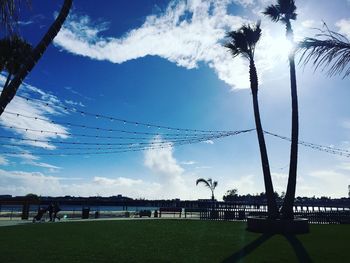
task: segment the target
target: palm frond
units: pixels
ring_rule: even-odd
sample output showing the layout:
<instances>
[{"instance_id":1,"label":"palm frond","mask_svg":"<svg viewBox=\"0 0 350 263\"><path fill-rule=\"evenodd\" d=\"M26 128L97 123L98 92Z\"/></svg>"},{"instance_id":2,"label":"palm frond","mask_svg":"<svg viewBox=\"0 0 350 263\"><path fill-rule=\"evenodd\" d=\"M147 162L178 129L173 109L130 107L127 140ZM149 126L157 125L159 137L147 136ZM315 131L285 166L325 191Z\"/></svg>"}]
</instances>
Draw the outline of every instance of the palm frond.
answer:
<instances>
[{"instance_id":1,"label":"palm frond","mask_svg":"<svg viewBox=\"0 0 350 263\"><path fill-rule=\"evenodd\" d=\"M297 9L294 0L278 0L276 5L269 5L265 10L263 13L264 15L269 16L272 21L275 22L281 21L285 23L289 20L296 20L297 17L296 10Z\"/></svg>"},{"instance_id":2,"label":"palm frond","mask_svg":"<svg viewBox=\"0 0 350 263\"><path fill-rule=\"evenodd\" d=\"M280 6L278 5L268 5L270 6L266 7L263 13L265 15L269 17L272 21L277 22L281 19L281 15Z\"/></svg>"},{"instance_id":3,"label":"palm frond","mask_svg":"<svg viewBox=\"0 0 350 263\"><path fill-rule=\"evenodd\" d=\"M12 74L17 74L21 67L24 63L27 58L32 52L32 46L22 38L16 35L4 38L0 40L0 64L1 70L5 70Z\"/></svg>"},{"instance_id":4,"label":"palm frond","mask_svg":"<svg viewBox=\"0 0 350 263\"><path fill-rule=\"evenodd\" d=\"M243 26L236 31L232 31L227 33L228 42L223 45L229 49L233 57L240 55L248 59L254 56L255 45L259 40L261 36L260 21L258 21L256 25L252 26L248 24Z\"/></svg>"},{"instance_id":5,"label":"palm frond","mask_svg":"<svg viewBox=\"0 0 350 263\"><path fill-rule=\"evenodd\" d=\"M224 46L225 47L229 49L231 54L233 58L238 57L236 56L240 55L240 52L238 48L231 43L225 43Z\"/></svg>"},{"instance_id":6,"label":"palm frond","mask_svg":"<svg viewBox=\"0 0 350 263\"><path fill-rule=\"evenodd\" d=\"M286 18L295 20L296 18L296 12L295 14L297 7L296 9L295 1L293 0L278 0L278 4L280 8L281 14L283 14Z\"/></svg>"},{"instance_id":7,"label":"palm frond","mask_svg":"<svg viewBox=\"0 0 350 263\"><path fill-rule=\"evenodd\" d=\"M196 185L198 185L200 183L204 183L205 185L206 186L210 188L210 185L207 180L203 179L204 178L199 178L198 180L197 178Z\"/></svg>"},{"instance_id":8,"label":"palm frond","mask_svg":"<svg viewBox=\"0 0 350 263\"><path fill-rule=\"evenodd\" d=\"M299 43L297 50L302 53L299 62L301 62L305 65L311 61L316 70L322 66L322 70L326 70L328 68L327 72L329 76L332 76L344 73L343 79L344 78L350 75L350 43L348 39L343 35L333 31L330 31L327 27L327 31L319 30L322 32L314 36L316 37L308 37Z\"/></svg>"},{"instance_id":9,"label":"palm frond","mask_svg":"<svg viewBox=\"0 0 350 263\"><path fill-rule=\"evenodd\" d=\"M1 27L5 30L5 35L6 33L10 35L17 33L18 27L19 16L23 0L0 0L0 23ZM30 2L32 2L29 0L25 0L27 6L29 7L31 6Z\"/></svg>"},{"instance_id":10,"label":"palm frond","mask_svg":"<svg viewBox=\"0 0 350 263\"><path fill-rule=\"evenodd\" d=\"M215 181L214 182L212 186L213 190L214 189L217 187L218 183L219 182Z\"/></svg>"}]
</instances>

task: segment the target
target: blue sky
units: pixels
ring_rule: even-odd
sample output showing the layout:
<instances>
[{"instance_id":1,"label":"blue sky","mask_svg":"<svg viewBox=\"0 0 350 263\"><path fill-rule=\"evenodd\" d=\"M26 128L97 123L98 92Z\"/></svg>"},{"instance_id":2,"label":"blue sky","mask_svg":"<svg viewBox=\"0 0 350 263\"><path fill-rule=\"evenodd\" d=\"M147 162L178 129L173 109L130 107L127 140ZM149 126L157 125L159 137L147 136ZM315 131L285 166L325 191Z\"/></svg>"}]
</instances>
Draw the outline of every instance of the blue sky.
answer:
<instances>
[{"instance_id":1,"label":"blue sky","mask_svg":"<svg viewBox=\"0 0 350 263\"><path fill-rule=\"evenodd\" d=\"M143 151L102 155L84 154L73 156L42 156L37 153L53 154L72 151L61 149L62 145L49 142L22 141L17 139L98 143L110 142L105 139L89 139L63 134L67 133L106 136L122 136L118 132L106 133L57 123L70 123L103 128L164 134L155 138L149 136L148 141L167 141L164 135L168 130L106 120L74 113L73 109L134 121L181 128L211 130L242 130L254 128L254 124L247 63L241 58L232 59L222 45L226 31L239 28L242 24L262 19L263 36L257 48L256 59L260 83L259 97L263 126L266 130L286 136L290 134L290 94L287 56L288 48L283 25L273 23L261 15L263 8L274 1L266 0L184 1L109 1L107 5L96 5L95 1L75 0L70 15L59 34L21 87L19 94L8 107L6 111L48 119L41 121L5 113L0 118L1 125L57 132L61 134L31 132L0 127L0 135L16 137L10 141L17 147L2 145L0 149L0 194L20 195L30 193L45 195L100 195L105 196L121 194L137 198L178 198L188 199L207 198L210 192L202 186L194 186L198 177L211 178L220 181L216 191L219 200L228 189L237 188L240 193L261 193L264 189L256 134L252 132L215 140L208 140L195 144ZM347 149L350 143L349 79L338 77L328 78L322 71L315 72L309 67L297 66L300 118L300 140ZM317 151L300 146L297 194L305 196L346 196L350 178L350 163L348 158ZM312 28L321 27L324 20L332 30L350 36L349 0L296 1L299 19L293 24L296 40L317 33ZM33 0L31 9L22 8L20 32L30 43L37 43L60 9L61 1L46 3ZM266 135L268 150L275 189L280 193L285 190L289 159L289 143ZM2 153L11 151L27 153L17 156ZM49 102L48 107L35 98ZM2 144L10 140L1 139ZM23 97L32 98L28 102ZM89 152L83 150L73 152Z\"/></svg>"}]
</instances>

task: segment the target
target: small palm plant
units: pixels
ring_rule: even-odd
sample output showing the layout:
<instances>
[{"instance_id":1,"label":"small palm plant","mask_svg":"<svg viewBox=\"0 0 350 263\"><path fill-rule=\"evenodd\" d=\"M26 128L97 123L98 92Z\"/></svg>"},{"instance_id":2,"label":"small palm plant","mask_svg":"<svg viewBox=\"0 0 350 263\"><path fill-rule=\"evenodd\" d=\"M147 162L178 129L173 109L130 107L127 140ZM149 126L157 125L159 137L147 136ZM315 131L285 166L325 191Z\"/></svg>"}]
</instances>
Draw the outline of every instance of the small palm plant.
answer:
<instances>
[{"instance_id":1,"label":"small palm plant","mask_svg":"<svg viewBox=\"0 0 350 263\"><path fill-rule=\"evenodd\" d=\"M350 42L348 38L341 34L333 31L329 30L325 23L326 30L321 30L320 28L320 33L315 35L315 37L308 37L299 43L298 48L299 51L302 51L301 60L305 64L311 61L316 71L319 67L323 67L323 70L328 67L328 75L333 76L344 72L343 78L344 78L350 75Z\"/></svg>"},{"instance_id":2,"label":"small palm plant","mask_svg":"<svg viewBox=\"0 0 350 263\"><path fill-rule=\"evenodd\" d=\"M218 184L218 182L216 181L214 181L210 178L206 180L202 178L198 178L200 179L197 179L196 184L197 186L200 183L202 183L211 190L212 195L211 198L213 202L215 200L214 195L214 191Z\"/></svg>"},{"instance_id":3,"label":"small palm plant","mask_svg":"<svg viewBox=\"0 0 350 263\"><path fill-rule=\"evenodd\" d=\"M261 36L260 22L253 26L245 25L236 31L232 31L227 34L229 41L225 45L229 50L234 58L240 55L241 56L249 61L249 68L250 86L252 94L255 122L259 146L266 194L268 206L268 217L273 219L278 217L278 209L274 193L269 163L263 130L260 117L260 113L258 99L258 78L254 60L255 48Z\"/></svg>"},{"instance_id":4,"label":"small palm plant","mask_svg":"<svg viewBox=\"0 0 350 263\"><path fill-rule=\"evenodd\" d=\"M295 196L296 186L297 171L298 149L299 124L298 101L295 62L295 50L293 49L289 55L290 81L291 90L292 112L292 123L291 140L290 161L288 181L286 195L281 212L283 217L287 219L293 219L293 208ZM297 19L295 0L277 0L277 4L268 6L263 13L269 17L274 22L282 22L286 27L286 37L294 46L294 36L291 24L291 20L295 20Z\"/></svg>"}]
</instances>

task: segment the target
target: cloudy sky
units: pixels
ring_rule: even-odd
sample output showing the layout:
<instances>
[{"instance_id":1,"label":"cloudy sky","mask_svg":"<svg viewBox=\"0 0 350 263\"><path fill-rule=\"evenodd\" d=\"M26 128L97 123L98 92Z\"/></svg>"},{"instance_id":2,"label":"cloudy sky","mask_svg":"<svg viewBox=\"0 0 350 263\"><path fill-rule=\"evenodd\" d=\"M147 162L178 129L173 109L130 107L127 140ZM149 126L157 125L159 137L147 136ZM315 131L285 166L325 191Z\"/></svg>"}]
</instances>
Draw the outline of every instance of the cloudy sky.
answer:
<instances>
[{"instance_id":1,"label":"cloudy sky","mask_svg":"<svg viewBox=\"0 0 350 263\"><path fill-rule=\"evenodd\" d=\"M0 194L23 195L29 193L44 195L108 196L120 194L136 198L179 198L186 199L209 198L210 190L194 184L197 178L212 178L220 183L215 191L219 200L228 189L237 188L240 194L254 194L264 191L258 144L255 131L229 136L215 131L240 131L254 128L254 124L247 63L240 57L233 59L223 46L226 32L237 29L244 23L254 23L261 18L263 34L256 51L256 61L260 83L259 95L263 126L265 130L285 136L290 134L290 92L287 56L290 45L285 39L285 27L281 24L275 24L260 14L264 7L274 2L269 0L223 0L219 1L189 0L108 1L108 5L96 5L96 1L75 0L70 14L63 27L38 64L26 79L18 94L0 118ZM349 79L338 77L329 78L323 72L299 65L297 71L300 119L300 140L343 149L350 149L350 108L348 102L350 96ZM347 196L347 187L350 183L350 159L300 146L297 194L304 196ZM298 19L293 24L296 39L314 35L324 22L333 30L350 37L350 2L345 0L298 0ZM62 1L41 2L33 0L29 10L24 6L20 15L20 33L34 45L47 30L59 10ZM275 190L280 193L285 191L289 159L289 142L266 135L267 144ZM5 72L0 78L0 84L6 80Z\"/></svg>"}]
</instances>

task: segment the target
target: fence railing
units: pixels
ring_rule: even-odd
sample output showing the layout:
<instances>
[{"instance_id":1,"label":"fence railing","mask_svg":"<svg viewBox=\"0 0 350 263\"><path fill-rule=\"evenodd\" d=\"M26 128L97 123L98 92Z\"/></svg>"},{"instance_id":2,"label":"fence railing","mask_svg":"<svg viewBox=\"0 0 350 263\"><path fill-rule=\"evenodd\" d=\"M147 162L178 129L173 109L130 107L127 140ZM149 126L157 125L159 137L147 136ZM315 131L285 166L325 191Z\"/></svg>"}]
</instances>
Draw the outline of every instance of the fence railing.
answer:
<instances>
[{"instance_id":1,"label":"fence railing","mask_svg":"<svg viewBox=\"0 0 350 263\"><path fill-rule=\"evenodd\" d=\"M247 217L263 217L267 216L267 211L262 209L248 209L250 208L240 209L229 208L223 209L203 209L199 213L199 218L203 220L228 220L226 221L235 220L246 221ZM341 210L337 211L295 211L295 218L307 218L310 223L317 224L350 224L350 210Z\"/></svg>"},{"instance_id":2,"label":"fence railing","mask_svg":"<svg viewBox=\"0 0 350 263\"><path fill-rule=\"evenodd\" d=\"M64 209L60 211L59 216L69 219L90 218L105 218L128 217L134 217L138 216L137 209L146 209L151 210L151 215L160 217L166 216L166 212L178 212L181 217L205 220L234 220L245 221L249 217L253 216L258 217L262 217L267 215L267 209L266 205L248 205L225 203L220 203L220 205L216 204L210 204L206 206L191 208L172 207L160 208L137 207L136 211L123 211L107 209L105 210L101 207L90 208L86 209L82 206L77 206L68 210ZM324 207L296 206L294 211L296 217L308 219L310 223L319 224L350 224L350 211L349 207L340 208L338 207ZM0 219L10 220L21 219L32 220L36 215L40 206L36 204L14 205L0 205ZM48 214L44 213L43 220L48 220ZM83 210L89 210L85 213L84 215Z\"/></svg>"}]
</instances>

